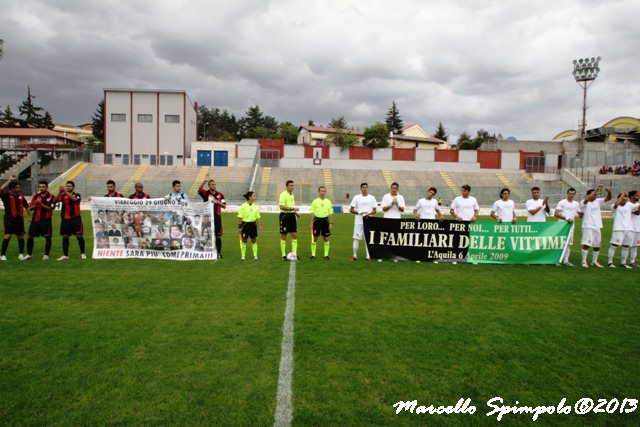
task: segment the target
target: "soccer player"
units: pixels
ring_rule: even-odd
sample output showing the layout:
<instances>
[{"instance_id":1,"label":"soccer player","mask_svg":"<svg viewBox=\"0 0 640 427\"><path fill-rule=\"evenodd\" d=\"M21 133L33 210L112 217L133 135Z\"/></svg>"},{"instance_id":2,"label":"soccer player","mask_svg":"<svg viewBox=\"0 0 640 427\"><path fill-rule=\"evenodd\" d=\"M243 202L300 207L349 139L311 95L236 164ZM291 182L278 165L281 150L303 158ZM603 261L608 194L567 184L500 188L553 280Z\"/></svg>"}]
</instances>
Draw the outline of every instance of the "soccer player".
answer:
<instances>
[{"instance_id":1,"label":"soccer player","mask_svg":"<svg viewBox=\"0 0 640 427\"><path fill-rule=\"evenodd\" d=\"M640 215L636 213L637 214L632 215L632 221L634 229L634 238L630 250L630 264L633 268L637 266L636 260L637 256L638 246L640 243ZM629 192L629 200L637 206L635 207L640 207L640 194L637 190L633 190Z\"/></svg>"},{"instance_id":2,"label":"soccer player","mask_svg":"<svg viewBox=\"0 0 640 427\"><path fill-rule=\"evenodd\" d=\"M60 233L63 239L62 245L63 249L63 255L57 259L60 261L69 259L69 238L71 234L75 234L77 239L81 255L81 259L86 259L85 250L85 242L83 236L83 227L80 208L81 200L81 195L75 192L75 183L72 181L67 181L65 186L59 186L59 193L55 199L55 203L62 203L61 208L61 218Z\"/></svg>"},{"instance_id":3,"label":"soccer player","mask_svg":"<svg viewBox=\"0 0 640 427\"><path fill-rule=\"evenodd\" d=\"M471 187L466 184L461 187L461 196L455 197L451 204L450 211L451 215L458 221L468 221L472 222L476 220L479 214L479 206L476 198L470 195Z\"/></svg>"},{"instance_id":4,"label":"soccer player","mask_svg":"<svg viewBox=\"0 0 640 427\"><path fill-rule=\"evenodd\" d=\"M583 212L582 231L582 268L589 268L587 261L589 248L592 248L592 266L599 268L604 268L598 262L598 258L601 245L601 234L602 224L601 209L606 202L610 201L612 197L610 188L606 190L607 196L603 198L597 198L598 192L603 188L600 183L595 189L588 190L585 197L581 203L581 208Z\"/></svg>"},{"instance_id":5,"label":"soccer player","mask_svg":"<svg viewBox=\"0 0 640 427\"><path fill-rule=\"evenodd\" d=\"M542 200L540 197L540 191L539 187L533 187L531 190L532 195L531 199L527 200L525 206L528 213L527 218L527 222L546 222L546 215L549 214L548 198L546 195Z\"/></svg>"},{"instance_id":6,"label":"soccer player","mask_svg":"<svg viewBox=\"0 0 640 427\"><path fill-rule=\"evenodd\" d=\"M279 217L280 227L280 244L282 259L286 261L286 244L287 234L291 234L291 246L293 254L297 255L297 220L299 217L299 208L295 207L294 188L294 181L288 180L286 183L286 190L281 193L279 197L279 203L280 213Z\"/></svg>"},{"instance_id":7,"label":"soccer player","mask_svg":"<svg viewBox=\"0 0 640 427\"><path fill-rule=\"evenodd\" d=\"M34 238L41 236L45 238L45 248L42 260L48 260L50 251L52 244L52 217L55 206L55 197L48 190L48 182L43 180L38 183L38 192L33 196L29 205L29 211L33 212L31 222L28 233L27 246L27 256L23 259L31 259L33 254L34 244Z\"/></svg>"},{"instance_id":8,"label":"soccer player","mask_svg":"<svg viewBox=\"0 0 640 427\"><path fill-rule=\"evenodd\" d=\"M434 187L430 187L427 191L425 197L418 200L415 208L412 212L417 220L424 219L436 219L436 213L439 220L444 220L444 216L442 215L439 209L439 201L434 198L437 193L437 189Z\"/></svg>"},{"instance_id":9,"label":"soccer player","mask_svg":"<svg viewBox=\"0 0 640 427\"><path fill-rule=\"evenodd\" d=\"M238 227L240 235L240 240L241 260L245 261L247 239L250 238L252 243L252 250L254 257L254 261L258 261L258 246L257 242L258 232L258 226L261 232L263 228L260 219L259 207L255 204L256 196L255 192L249 191L242 196L247 200L241 206L237 214L238 222Z\"/></svg>"},{"instance_id":10,"label":"soccer player","mask_svg":"<svg viewBox=\"0 0 640 427\"><path fill-rule=\"evenodd\" d=\"M514 201L509 199L510 195L510 190L507 188L503 188L500 192L500 199L494 202L490 216L498 222L510 222L515 224L517 220L515 213L515 206Z\"/></svg>"},{"instance_id":11,"label":"soccer player","mask_svg":"<svg viewBox=\"0 0 640 427\"><path fill-rule=\"evenodd\" d=\"M120 193L116 191L116 185L114 181L110 179L106 182L107 194L106 193L104 197L109 197L124 198L124 196Z\"/></svg>"},{"instance_id":12,"label":"soccer player","mask_svg":"<svg viewBox=\"0 0 640 427\"><path fill-rule=\"evenodd\" d=\"M213 210L214 212L214 225L216 240L216 249L221 259L222 242L221 238L223 234L222 220L221 219L222 209L226 209L226 202L223 194L216 189L216 181L210 178L207 173L204 180L198 189L198 193L205 202L209 201L214 204ZM204 188L206 183L208 186L207 190Z\"/></svg>"},{"instance_id":13,"label":"soccer player","mask_svg":"<svg viewBox=\"0 0 640 427\"><path fill-rule=\"evenodd\" d=\"M390 218L399 219L405 210L405 201L403 196L398 193L399 187L399 183L393 182L390 187L390 193L385 194L382 199L381 206L383 213L383 218Z\"/></svg>"},{"instance_id":14,"label":"soccer player","mask_svg":"<svg viewBox=\"0 0 640 427\"><path fill-rule=\"evenodd\" d=\"M576 190L573 188L569 188L566 193L567 197L563 200L559 201L554 211L554 216L560 221L564 221L572 224L568 239L569 240L567 248L563 254L561 264L568 267L574 267L569 261L570 254L573 243L574 229L575 227L574 222L576 217L582 216L582 212L580 208L580 203L575 200Z\"/></svg>"},{"instance_id":15,"label":"soccer player","mask_svg":"<svg viewBox=\"0 0 640 427\"><path fill-rule=\"evenodd\" d=\"M310 225L312 237L311 248L311 259L314 259L316 255L316 249L318 237L322 234L324 241L324 259L329 261L330 241L330 237L333 224L333 207L331 201L326 198L326 190L325 186L319 186L318 191L319 197L313 200L310 207Z\"/></svg>"},{"instance_id":16,"label":"soccer player","mask_svg":"<svg viewBox=\"0 0 640 427\"><path fill-rule=\"evenodd\" d=\"M360 184L361 195L355 195L350 204L350 213L356 215L354 223L353 244L353 253L352 260L357 261L358 257L359 241L365 239L364 226L364 220L370 216L376 214L377 204L376 198L368 193L368 185L366 182ZM366 260L370 262L370 257L368 249L365 241Z\"/></svg>"},{"instance_id":17,"label":"soccer player","mask_svg":"<svg viewBox=\"0 0 640 427\"><path fill-rule=\"evenodd\" d=\"M0 196L4 205L5 214L4 215L4 239L2 243L2 247L0 256L0 260L7 261L6 254L12 233L16 235L18 240L19 254L18 259L24 260L24 224L23 217L25 209L30 207L25 198L21 193L21 188L16 176L14 174L0 186Z\"/></svg>"},{"instance_id":18,"label":"soccer player","mask_svg":"<svg viewBox=\"0 0 640 427\"><path fill-rule=\"evenodd\" d=\"M613 208L613 224L612 233L610 241L610 247L608 251L608 267L615 268L613 260L618 246L622 245L621 252L621 267L631 269L632 267L627 264L627 259L629 252L629 248L632 243L635 236L632 217L638 208L634 203L630 202L626 191L619 194Z\"/></svg>"},{"instance_id":19,"label":"soccer player","mask_svg":"<svg viewBox=\"0 0 640 427\"><path fill-rule=\"evenodd\" d=\"M181 183L179 180L176 180L172 181L172 192L166 195L165 198L171 200L183 200L188 201L189 199L187 194L183 192L182 191Z\"/></svg>"},{"instance_id":20,"label":"soccer player","mask_svg":"<svg viewBox=\"0 0 640 427\"><path fill-rule=\"evenodd\" d=\"M135 192L129 196L129 199L139 200L140 199L150 199L150 195L144 192L144 187L142 183L140 182L136 182L134 186Z\"/></svg>"}]
</instances>

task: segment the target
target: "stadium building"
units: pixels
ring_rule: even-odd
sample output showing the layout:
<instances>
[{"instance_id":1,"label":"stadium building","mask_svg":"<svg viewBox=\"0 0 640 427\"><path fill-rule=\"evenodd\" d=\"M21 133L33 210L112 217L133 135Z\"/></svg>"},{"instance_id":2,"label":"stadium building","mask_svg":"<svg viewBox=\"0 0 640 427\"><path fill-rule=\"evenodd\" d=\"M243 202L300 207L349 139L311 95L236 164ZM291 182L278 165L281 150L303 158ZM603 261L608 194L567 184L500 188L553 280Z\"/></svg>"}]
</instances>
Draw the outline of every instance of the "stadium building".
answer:
<instances>
[{"instance_id":1,"label":"stadium building","mask_svg":"<svg viewBox=\"0 0 640 427\"><path fill-rule=\"evenodd\" d=\"M113 89L104 89L104 163L116 165L138 165L142 164L159 165L185 165L191 151L190 142L196 140L197 112L197 104L192 103L185 91L179 90Z\"/></svg>"}]
</instances>

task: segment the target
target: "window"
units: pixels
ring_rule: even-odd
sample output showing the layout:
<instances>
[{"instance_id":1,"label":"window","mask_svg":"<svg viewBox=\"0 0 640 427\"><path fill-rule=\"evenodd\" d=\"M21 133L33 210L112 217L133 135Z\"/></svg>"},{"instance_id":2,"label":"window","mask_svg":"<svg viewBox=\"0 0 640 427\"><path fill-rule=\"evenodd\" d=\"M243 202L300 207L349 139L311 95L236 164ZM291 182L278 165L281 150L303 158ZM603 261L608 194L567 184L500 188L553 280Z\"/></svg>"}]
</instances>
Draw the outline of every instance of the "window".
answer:
<instances>
[{"instance_id":1,"label":"window","mask_svg":"<svg viewBox=\"0 0 640 427\"><path fill-rule=\"evenodd\" d=\"M112 113L111 116L111 121L114 122L126 122L126 114L122 113Z\"/></svg>"},{"instance_id":2,"label":"window","mask_svg":"<svg viewBox=\"0 0 640 427\"><path fill-rule=\"evenodd\" d=\"M138 122L143 123L152 123L153 121L153 115L151 114L138 114Z\"/></svg>"},{"instance_id":3,"label":"window","mask_svg":"<svg viewBox=\"0 0 640 427\"><path fill-rule=\"evenodd\" d=\"M168 166L172 166L173 164L173 155L167 155L167 161L166 163Z\"/></svg>"},{"instance_id":4,"label":"window","mask_svg":"<svg viewBox=\"0 0 640 427\"><path fill-rule=\"evenodd\" d=\"M113 164L113 154L108 154L106 155L105 164Z\"/></svg>"},{"instance_id":5,"label":"window","mask_svg":"<svg viewBox=\"0 0 640 427\"><path fill-rule=\"evenodd\" d=\"M129 158L130 158L129 154L123 154L122 157L122 164L125 165L129 165Z\"/></svg>"},{"instance_id":6,"label":"window","mask_svg":"<svg viewBox=\"0 0 640 427\"><path fill-rule=\"evenodd\" d=\"M157 161L157 156L152 154L151 156L150 154L150 164L152 165L156 165Z\"/></svg>"},{"instance_id":7,"label":"window","mask_svg":"<svg viewBox=\"0 0 640 427\"><path fill-rule=\"evenodd\" d=\"M180 116L178 115L165 115L165 123L180 123Z\"/></svg>"},{"instance_id":8,"label":"window","mask_svg":"<svg viewBox=\"0 0 640 427\"><path fill-rule=\"evenodd\" d=\"M140 163L140 156L139 154L135 154L134 157L134 163L135 165L139 165Z\"/></svg>"},{"instance_id":9,"label":"window","mask_svg":"<svg viewBox=\"0 0 640 427\"><path fill-rule=\"evenodd\" d=\"M160 160L159 164L161 165L165 165L166 163L166 156L164 155L160 155Z\"/></svg>"}]
</instances>

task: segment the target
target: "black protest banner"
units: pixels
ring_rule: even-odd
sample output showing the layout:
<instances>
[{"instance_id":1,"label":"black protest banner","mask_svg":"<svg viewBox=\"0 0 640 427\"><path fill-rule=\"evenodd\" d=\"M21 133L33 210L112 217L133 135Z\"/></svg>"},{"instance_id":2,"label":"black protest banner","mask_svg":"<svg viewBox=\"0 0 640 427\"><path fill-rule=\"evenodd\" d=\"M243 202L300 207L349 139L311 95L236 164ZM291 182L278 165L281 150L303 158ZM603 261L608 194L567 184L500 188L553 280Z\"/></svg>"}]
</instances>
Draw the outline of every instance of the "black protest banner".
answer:
<instances>
[{"instance_id":1,"label":"black protest banner","mask_svg":"<svg viewBox=\"0 0 640 427\"><path fill-rule=\"evenodd\" d=\"M419 261L466 261L469 244L469 224L464 222L448 221L404 219L389 219L374 217L370 217L364 220L365 238L367 247L372 258Z\"/></svg>"}]
</instances>

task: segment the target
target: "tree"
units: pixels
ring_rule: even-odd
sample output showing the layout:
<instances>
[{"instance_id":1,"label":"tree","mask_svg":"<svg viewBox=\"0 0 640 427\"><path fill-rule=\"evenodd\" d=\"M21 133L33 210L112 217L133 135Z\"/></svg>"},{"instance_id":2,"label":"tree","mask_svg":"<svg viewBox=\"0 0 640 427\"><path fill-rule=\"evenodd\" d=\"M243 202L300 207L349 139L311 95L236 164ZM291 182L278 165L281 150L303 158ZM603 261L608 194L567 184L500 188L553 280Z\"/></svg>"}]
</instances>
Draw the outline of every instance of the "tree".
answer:
<instances>
[{"instance_id":1,"label":"tree","mask_svg":"<svg viewBox=\"0 0 640 427\"><path fill-rule=\"evenodd\" d=\"M41 127L43 117L41 113L43 109L34 105L33 100L36 97L30 94L30 88L28 85L28 90L27 97L22 103L19 107L19 111L20 115L24 117L24 127Z\"/></svg>"},{"instance_id":2,"label":"tree","mask_svg":"<svg viewBox=\"0 0 640 427\"><path fill-rule=\"evenodd\" d=\"M465 132L461 133L457 141L457 148L462 150L473 149L472 147L472 143L471 138L469 134Z\"/></svg>"},{"instance_id":3,"label":"tree","mask_svg":"<svg viewBox=\"0 0 640 427\"><path fill-rule=\"evenodd\" d=\"M283 139L285 142L285 144L297 144L298 131L298 127L297 127L290 122L283 122L279 124L277 137Z\"/></svg>"},{"instance_id":4,"label":"tree","mask_svg":"<svg viewBox=\"0 0 640 427\"><path fill-rule=\"evenodd\" d=\"M249 137L251 138L264 137L265 129L261 129L257 132L257 127L269 129L269 133L273 132L274 136L277 132L277 122L274 117L264 115L258 105L249 108L242 119L239 122L239 132L241 137Z\"/></svg>"},{"instance_id":5,"label":"tree","mask_svg":"<svg viewBox=\"0 0 640 427\"><path fill-rule=\"evenodd\" d=\"M20 119L14 116L10 106L8 104L3 112L0 112L0 127L20 127Z\"/></svg>"},{"instance_id":6,"label":"tree","mask_svg":"<svg viewBox=\"0 0 640 427\"><path fill-rule=\"evenodd\" d=\"M364 139L363 144L371 148L387 148L389 145L389 131L386 124L378 122L364 130Z\"/></svg>"},{"instance_id":7,"label":"tree","mask_svg":"<svg viewBox=\"0 0 640 427\"><path fill-rule=\"evenodd\" d=\"M335 133L327 136L325 140L326 143L341 147L342 150L345 150L352 146L356 145L358 143L358 139L356 135L349 133L349 130L337 128Z\"/></svg>"},{"instance_id":8,"label":"tree","mask_svg":"<svg viewBox=\"0 0 640 427\"><path fill-rule=\"evenodd\" d=\"M387 113L386 120L386 124L388 132L392 132L397 135L402 133L403 122L400 116L399 111L396 105L395 101L393 101L392 104Z\"/></svg>"},{"instance_id":9,"label":"tree","mask_svg":"<svg viewBox=\"0 0 640 427\"><path fill-rule=\"evenodd\" d=\"M104 100L100 100L100 101L96 110L93 114L92 119L92 133L95 138L99 141L104 142Z\"/></svg>"},{"instance_id":10,"label":"tree","mask_svg":"<svg viewBox=\"0 0 640 427\"><path fill-rule=\"evenodd\" d=\"M331 119L328 125L329 128L338 129L347 129L347 122L344 116L339 116L341 117Z\"/></svg>"},{"instance_id":11,"label":"tree","mask_svg":"<svg viewBox=\"0 0 640 427\"><path fill-rule=\"evenodd\" d=\"M315 126L315 122L311 119L309 119L307 125L310 126Z\"/></svg>"},{"instance_id":12,"label":"tree","mask_svg":"<svg viewBox=\"0 0 640 427\"><path fill-rule=\"evenodd\" d=\"M53 122L53 118L49 112L45 110L45 113L41 121L41 127L46 128L51 130L56 126Z\"/></svg>"},{"instance_id":13,"label":"tree","mask_svg":"<svg viewBox=\"0 0 640 427\"><path fill-rule=\"evenodd\" d=\"M448 139L449 135L448 135L446 130L443 125L442 122L439 122L438 126L434 134L434 137L440 139L444 141L448 141Z\"/></svg>"}]
</instances>

